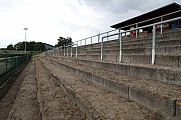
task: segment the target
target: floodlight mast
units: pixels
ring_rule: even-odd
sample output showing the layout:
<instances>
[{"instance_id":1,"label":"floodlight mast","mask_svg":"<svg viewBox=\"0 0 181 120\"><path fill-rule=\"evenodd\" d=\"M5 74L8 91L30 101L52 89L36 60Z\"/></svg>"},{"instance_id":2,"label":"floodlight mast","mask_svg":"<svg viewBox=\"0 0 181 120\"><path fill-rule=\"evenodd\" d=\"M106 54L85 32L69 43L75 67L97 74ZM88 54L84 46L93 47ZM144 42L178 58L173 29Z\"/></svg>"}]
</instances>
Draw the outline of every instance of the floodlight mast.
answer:
<instances>
[{"instance_id":1,"label":"floodlight mast","mask_svg":"<svg viewBox=\"0 0 181 120\"><path fill-rule=\"evenodd\" d=\"M24 52L26 53L26 30L28 30L28 28L24 28L25 32L25 48Z\"/></svg>"}]
</instances>

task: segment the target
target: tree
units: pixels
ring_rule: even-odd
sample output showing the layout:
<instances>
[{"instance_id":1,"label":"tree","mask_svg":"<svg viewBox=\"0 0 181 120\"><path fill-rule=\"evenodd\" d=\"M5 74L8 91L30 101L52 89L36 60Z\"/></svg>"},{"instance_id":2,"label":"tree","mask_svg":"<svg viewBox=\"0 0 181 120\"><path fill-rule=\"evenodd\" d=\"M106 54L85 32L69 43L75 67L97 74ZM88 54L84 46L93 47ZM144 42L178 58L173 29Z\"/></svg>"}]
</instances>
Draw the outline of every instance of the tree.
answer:
<instances>
[{"instance_id":1,"label":"tree","mask_svg":"<svg viewBox=\"0 0 181 120\"><path fill-rule=\"evenodd\" d=\"M72 42L72 38L70 37L65 38L63 37L59 37L58 42L59 43L54 46L57 47L71 44Z\"/></svg>"},{"instance_id":2,"label":"tree","mask_svg":"<svg viewBox=\"0 0 181 120\"><path fill-rule=\"evenodd\" d=\"M45 44L41 42L37 42L34 47L34 51L44 51L45 49Z\"/></svg>"},{"instance_id":3,"label":"tree","mask_svg":"<svg viewBox=\"0 0 181 120\"><path fill-rule=\"evenodd\" d=\"M7 46L7 50L14 50L13 44L11 44Z\"/></svg>"}]
</instances>

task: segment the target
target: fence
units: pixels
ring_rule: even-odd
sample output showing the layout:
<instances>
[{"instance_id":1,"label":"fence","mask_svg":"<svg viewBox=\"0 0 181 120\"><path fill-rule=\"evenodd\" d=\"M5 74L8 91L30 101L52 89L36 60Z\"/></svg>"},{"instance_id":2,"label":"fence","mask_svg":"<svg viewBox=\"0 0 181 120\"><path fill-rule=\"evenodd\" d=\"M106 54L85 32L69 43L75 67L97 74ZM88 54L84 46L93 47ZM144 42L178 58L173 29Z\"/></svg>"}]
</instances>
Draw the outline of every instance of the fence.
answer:
<instances>
[{"instance_id":1,"label":"fence","mask_svg":"<svg viewBox=\"0 0 181 120\"><path fill-rule=\"evenodd\" d=\"M28 55L23 54L21 55L6 54L2 54L4 55L1 55L0 60L0 88L1 88L5 85L9 78L11 78L25 63L26 62L29 60L30 60L30 56Z\"/></svg>"}]
</instances>

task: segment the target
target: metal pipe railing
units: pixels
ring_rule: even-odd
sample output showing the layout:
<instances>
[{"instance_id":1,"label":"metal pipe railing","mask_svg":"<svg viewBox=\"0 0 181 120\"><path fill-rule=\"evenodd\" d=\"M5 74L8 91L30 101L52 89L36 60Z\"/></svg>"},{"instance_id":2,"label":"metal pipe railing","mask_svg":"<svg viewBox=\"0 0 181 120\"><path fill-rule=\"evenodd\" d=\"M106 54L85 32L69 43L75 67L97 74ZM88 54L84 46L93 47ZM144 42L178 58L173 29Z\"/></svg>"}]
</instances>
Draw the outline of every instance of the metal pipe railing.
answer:
<instances>
[{"instance_id":1,"label":"metal pipe railing","mask_svg":"<svg viewBox=\"0 0 181 120\"><path fill-rule=\"evenodd\" d=\"M162 21L155 23L139 27L137 27L131 30L124 30L124 31L120 29L117 29L109 31L96 35L80 40L73 42L78 44L74 44L70 47L76 45L76 59L77 57L77 48L80 42L80 46L82 46L82 41L85 40L85 45L87 45L87 44L86 40L91 39L91 44L93 43L92 40L93 37L97 37L98 43L100 42L100 37L102 37L101 42L101 60L103 60L103 41L104 43L103 39L106 38L107 38L108 41L108 37L114 36L118 35L120 43L119 60L120 63L122 60L122 36L124 32L126 36L127 33L130 33L132 31L138 31L140 29L151 27L153 28L152 41L152 63L151 63L152 65L155 64L155 49L156 27L157 25L161 25L162 27L162 24L169 23L173 21L181 20L181 17L177 17L177 18L170 19L168 20ZM114 32L112 31L118 31L118 33L113 34L109 34L110 32ZM64 57L65 55L65 47L66 47L64 44ZM71 58L73 55L72 51L72 47L71 49ZM149 20L147 20L143 21L138 23L142 23L144 22ZM181 11L180 9L180 11L174 12L172 13L176 13ZM106 36L102 36L100 35L105 35L103 34L107 34ZM68 56L68 48L67 50L67 58ZM157 18L158 17L152 19L148 19L151 20L152 20ZM161 27L161 34L163 30L162 29ZM168 14L166 14L168 15L172 14L170 13ZM165 15L164 15L161 17L166 16L166 15ZM129 26L124 26L127 27Z\"/></svg>"},{"instance_id":2,"label":"metal pipe railing","mask_svg":"<svg viewBox=\"0 0 181 120\"><path fill-rule=\"evenodd\" d=\"M152 65L156 64L155 63L155 46L156 32L156 25L158 25L171 22L179 20L181 20L181 17L176 17L178 18L175 18L167 20L152 24L136 28L135 28L132 30L127 30L122 32L120 28L119 31L119 33L117 33L110 35L102 37L101 48L101 60L103 60L103 39L109 37L114 36L120 34L119 38L120 42L120 53L119 60L121 63L122 57L122 33L125 33L137 30L144 28L151 27L153 27L152 32L153 30L152 39Z\"/></svg>"}]
</instances>

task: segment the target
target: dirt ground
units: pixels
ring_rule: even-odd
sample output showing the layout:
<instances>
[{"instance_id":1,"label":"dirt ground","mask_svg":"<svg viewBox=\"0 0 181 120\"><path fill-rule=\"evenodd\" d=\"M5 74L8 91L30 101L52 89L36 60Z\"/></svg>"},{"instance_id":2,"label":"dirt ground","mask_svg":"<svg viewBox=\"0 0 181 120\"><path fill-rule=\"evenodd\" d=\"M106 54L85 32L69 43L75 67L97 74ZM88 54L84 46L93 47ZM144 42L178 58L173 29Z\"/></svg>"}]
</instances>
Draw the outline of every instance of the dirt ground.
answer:
<instances>
[{"instance_id":1,"label":"dirt ground","mask_svg":"<svg viewBox=\"0 0 181 120\"><path fill-rule=\"evenodd\" d=\"M29 64L24 70L20 76L19 76L14 84L5 96L0 102L0 120L82 120L86 119L84 114L80 111L76 104L71 101L71 100L66 94L63 90L58 83L56 83L52 77L47 72L40 61L37 60L30 63Z\"/></svg>"}]
</instances>

